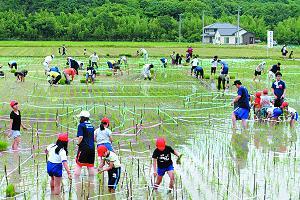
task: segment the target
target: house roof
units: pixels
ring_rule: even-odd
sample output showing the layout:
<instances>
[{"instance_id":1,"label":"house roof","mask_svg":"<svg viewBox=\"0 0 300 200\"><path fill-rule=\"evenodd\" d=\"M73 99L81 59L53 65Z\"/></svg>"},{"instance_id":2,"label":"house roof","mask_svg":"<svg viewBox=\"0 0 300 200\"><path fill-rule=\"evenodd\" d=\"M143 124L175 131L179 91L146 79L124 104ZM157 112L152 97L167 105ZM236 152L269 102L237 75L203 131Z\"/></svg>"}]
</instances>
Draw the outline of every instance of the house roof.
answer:
<instances>
[{"instance_id":1,"label":"house roof","mask_svg":"<svg viewBox=\"0 0 300 200\"><path fill-rule=\"evenodd\" d=\"M204 27L204 28L208 28L221 29L237 29L237 26L233 25L229 23L216 23L209 25Z\"/></svg>"},{"instance_id":2,"label":"house roof","mask_svg":"<svg viewBox=\"0 0 300 200\"><path fill-rule=\"evenodd\" d=\"M220 35L225 36L231 36L233 35L237 32L237 28L225 29L221 28L217 30L220 34ZM241 27L240 30L242 30Z\"/></svg>"}]
</instances>

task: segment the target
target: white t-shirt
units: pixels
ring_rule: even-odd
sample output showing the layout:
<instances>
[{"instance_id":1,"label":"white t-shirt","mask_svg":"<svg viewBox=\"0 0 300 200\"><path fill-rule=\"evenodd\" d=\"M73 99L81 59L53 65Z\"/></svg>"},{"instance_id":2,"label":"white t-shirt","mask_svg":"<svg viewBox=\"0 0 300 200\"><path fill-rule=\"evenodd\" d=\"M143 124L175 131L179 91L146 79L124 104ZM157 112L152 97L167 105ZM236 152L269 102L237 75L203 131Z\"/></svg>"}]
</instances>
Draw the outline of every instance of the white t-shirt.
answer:
<instances>
[{"instance_id":1,"label":"white t-shirt","mask_svg":"<svg viewBox=\"0 0 300 200\"><path fill-rule=\"evenodd\" d=\"M107 162L108 165L109 163L110 162L114 162L114 168L122 167L121 166L121 165L120 161L118 157L114 152L110 151L110 153L108 157L102 157L103 160Z\"/></svg>"},{"instance_id":2,"label":"white t-shirt","mask_svg":"<svg viewBox=\"0 0 300 200\"><path fill-rule=\"evenodd\" d=\"M255 70L258 72L259 72L263 71L265 67L265 63L260 63L256 68Z\"/></svg>"},{"instance_id":3,"label":"white t-shirt","mask_svg":"<svg viewBox=\"0 0 300 200\"><path fill-rule=\"evenodd\" d=\"M148 52L143 48L141 48L140 51L144 54L148 54Z\"/></svg>"},{"instance_id":4,"label":"white t-shirt","mask_svg":"<svg viewBox=\"0 0 300 200\"><path fill-rule=\"evenodd\" d=\"M104 128L106 129L101 131L100 128L97 128L94 132L94 134L96 137L97 144L110 143L111 143L110 138L111 134L112 136L112 131L110 129L106 128Z\"/></svg>"},{"instance_id":5,"label":"white t-shirt","mask_svg":"<svg viewBox=\"0 0 300 200\"><path fill-rule=\"evenodd\" d=\"M57 149L57 145L55 144L51 144L47 147L48 155L48 161L50 161L52 163L61 163L67 161L67 157L66 152L63 148L61 150L60 148L59 154L56 154L55 151L56 147Z\"/></svg>"},{"instance_id":6,"label":"white t-shirt","mask_svg":"<svg viewBox=\"0 0 300 200\"><path fill-rule=\"evenodd\" d=\"M216 68L218 64L217 60L212 60L211 64L212 62L212 67L215 68Z\"/></svg>"},{"instance_id":7,"label":"white t-shirt","mask_svg":"<svg viewBox=\"0 0 300 200\"><path fill-rule=\"evenodd\" d=\"M98 55L95 55L93 54L89 57L91 58L91 62L97 62L99 59Z\"/></svg>"},{"instance_id":8,"label":"white t-shirt","mask_svg":"<svg viewBox=\"0 0 300 200\"><path fill-rule=\"evenodd\" d=\"M261 102L260 100L261 107L269 107L271 104L271 97L266 95L267 96L263 95L261 97Z\"/></svg>"},{"instance_id":9,"label":"white t-shirt","mask_svg":"<svg viewBox=\"0 0 300 200\"><path fill-rule=\"evenodd\" d=\"M50 63L50 62L54 59L50 56L46 56L44 60L44 62L48 63L49 65Z\"/></svg>"},{"instance_id":10,"label":"white t-shirt","mask_svg":"<svg viewBox=\"0 0 300 200\"><path fill-rule=\"evenodd\" d=\"M295 114L297 112L294 108L288 107L288 113L291 114Z\"/></svg>"},{"instance_id":11,"label":"white t-shirt","mask_svg":"<svg viewBox=\"0 0 300 200\"><path fill-rule=\"evenodd\" d=\"M194 66L198 66L199 62L200 61L196 58L195 58L191 61L191 65Z\"/></svg>"}]
</instances>

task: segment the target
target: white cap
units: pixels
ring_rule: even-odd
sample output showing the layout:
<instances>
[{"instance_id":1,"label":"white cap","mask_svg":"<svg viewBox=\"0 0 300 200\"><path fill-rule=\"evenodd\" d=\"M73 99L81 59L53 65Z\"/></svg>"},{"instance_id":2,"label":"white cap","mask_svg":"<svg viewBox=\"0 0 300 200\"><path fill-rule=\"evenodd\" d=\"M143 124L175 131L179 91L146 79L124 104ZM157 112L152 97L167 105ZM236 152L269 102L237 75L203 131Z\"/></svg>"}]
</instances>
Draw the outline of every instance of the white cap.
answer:
<instances>
[{"instance_id":1,"label":"white cap","mask_svg":"<svg viewBox=\"0 0 300 200\"><path fill-rule=\"evenodd\" d=\"M81 111L79 115L76 116L78 117L82 117L89 118L90 116L90 115L89 111Z\"/></svg>"}]
</instances>

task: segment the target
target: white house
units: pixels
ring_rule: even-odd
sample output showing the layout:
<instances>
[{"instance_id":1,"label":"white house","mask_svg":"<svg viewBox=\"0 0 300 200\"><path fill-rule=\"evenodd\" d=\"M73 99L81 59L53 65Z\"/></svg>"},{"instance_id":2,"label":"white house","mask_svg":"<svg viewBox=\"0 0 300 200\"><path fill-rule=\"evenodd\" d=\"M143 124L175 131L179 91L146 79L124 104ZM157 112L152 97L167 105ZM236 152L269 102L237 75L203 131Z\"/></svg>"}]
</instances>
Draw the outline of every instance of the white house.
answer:
<instances>
[{"instance_id":1,"label":"white house","mask_svg":"<svg viewBox=\"0 0 300 200\"><path fill-rule=\"evenodd\" d=\"M254 44L255 42L255 37L253 33L247 31L240 27L238 31L238 27L228 23L215 23L204 27L204 43L223 44L238 44L238 38L240 44Z\"/></svg>"}]
</instances>

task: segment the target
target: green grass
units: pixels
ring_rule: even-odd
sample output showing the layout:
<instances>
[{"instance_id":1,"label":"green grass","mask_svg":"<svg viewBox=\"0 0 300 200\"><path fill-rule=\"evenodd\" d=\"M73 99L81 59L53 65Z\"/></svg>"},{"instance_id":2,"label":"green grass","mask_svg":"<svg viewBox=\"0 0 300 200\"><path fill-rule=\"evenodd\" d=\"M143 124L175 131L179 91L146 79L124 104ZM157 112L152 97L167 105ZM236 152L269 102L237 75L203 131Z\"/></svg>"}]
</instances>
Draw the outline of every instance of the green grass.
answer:
<instances>
[{"instance_id":1,"label":"green grass","mask_svg":"<svg viewBox=\"0 0 300 200\"><path fill-rule=\"evenodd\" d=\"M4 140L0 140L0 151L4 151L7 150L8 146L9 146L8 142Z\"/></svg>"}]
</instances>

